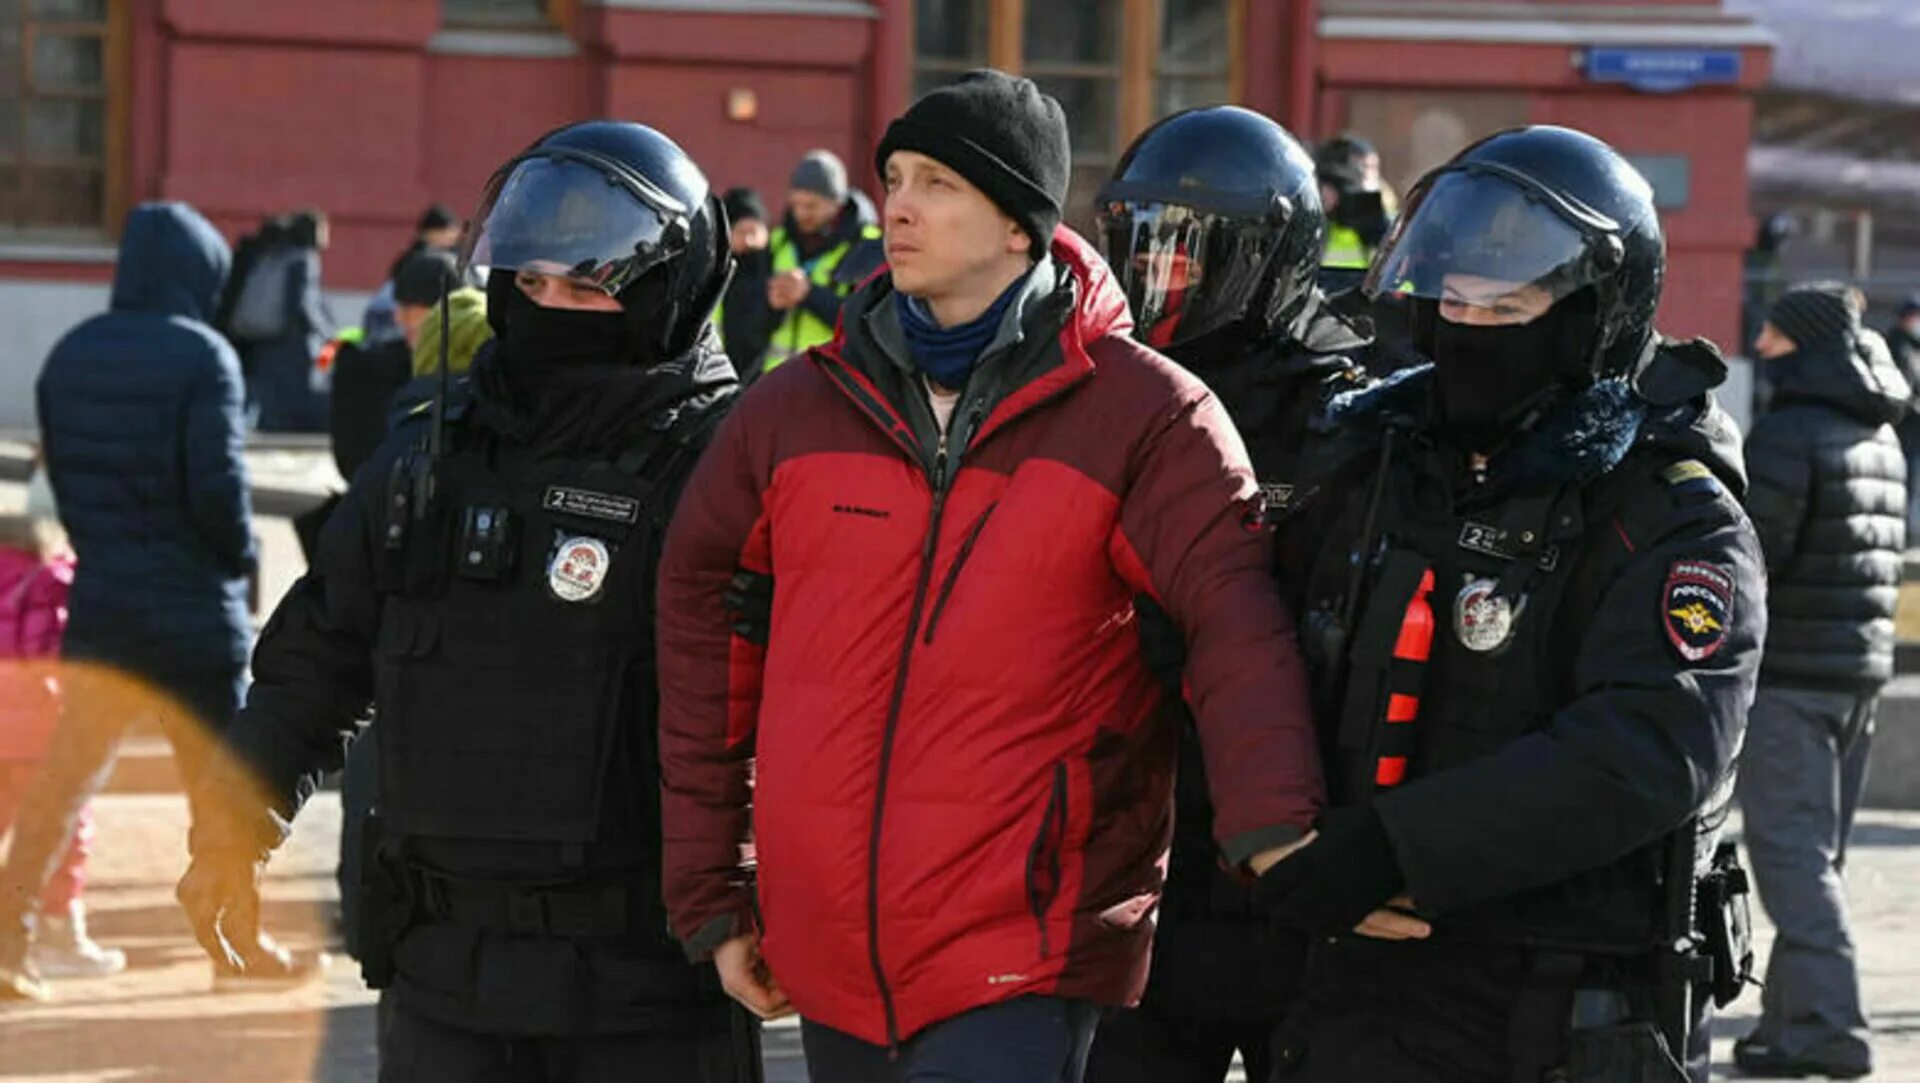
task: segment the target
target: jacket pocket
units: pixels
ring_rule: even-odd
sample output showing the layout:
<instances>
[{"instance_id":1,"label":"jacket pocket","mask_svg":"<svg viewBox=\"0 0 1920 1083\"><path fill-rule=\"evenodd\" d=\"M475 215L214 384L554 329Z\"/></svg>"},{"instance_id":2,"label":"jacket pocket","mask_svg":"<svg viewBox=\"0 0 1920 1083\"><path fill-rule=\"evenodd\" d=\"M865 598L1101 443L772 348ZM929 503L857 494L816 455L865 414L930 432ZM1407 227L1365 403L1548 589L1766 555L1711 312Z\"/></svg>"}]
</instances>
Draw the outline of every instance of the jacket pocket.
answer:
<instances>
[{"instance_id":1,"label":"jacket pocket","mask_svg":"<svg viewBox=\"0 0 1920 1083\"><path fill-rule=\"evenodd\" d=\"M924 644L929 645L933 642L936 628L959 577L989 519L997 507L996 502L989 505L969 529L954 560L941 584L929 617L923 639Z\"/></svg>"},{"instance_id":2,"label":"jacket pocket","mask_svg":"<svg viewBox=\"0 0 1920 1083\"><path fill-rule=\"evenodd\" d=\"M1061 888L1063 851L1067 820L1068 773L1065 762L1055 762L1050 788L1039 826L1028 852L1025 881L1030 912L1036 922L1039 938L1039 954L1043 960L1051 955L1047 915Z\"/></svg>"}]
</instances>

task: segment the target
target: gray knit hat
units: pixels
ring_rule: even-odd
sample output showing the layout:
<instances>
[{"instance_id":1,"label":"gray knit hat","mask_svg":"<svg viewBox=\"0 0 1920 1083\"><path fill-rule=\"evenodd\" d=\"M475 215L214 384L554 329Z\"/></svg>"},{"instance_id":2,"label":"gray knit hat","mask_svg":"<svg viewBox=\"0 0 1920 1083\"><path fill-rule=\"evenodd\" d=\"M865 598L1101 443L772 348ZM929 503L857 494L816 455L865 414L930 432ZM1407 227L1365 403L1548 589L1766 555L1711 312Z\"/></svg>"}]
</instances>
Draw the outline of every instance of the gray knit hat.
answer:
<instances>
[{"instance_id":1,"label":"gray knit hat","mask_svg":"<svg viewBox=\"0 0 1920 1083\"><path fill-rule=\"evenodd\" d=\"M837 203L843 202L848 197L848 180L845 165L838 156L825 149L815 149L807 153L790 174L789 189L814 193Z\"/></svg>"}]
</instances>

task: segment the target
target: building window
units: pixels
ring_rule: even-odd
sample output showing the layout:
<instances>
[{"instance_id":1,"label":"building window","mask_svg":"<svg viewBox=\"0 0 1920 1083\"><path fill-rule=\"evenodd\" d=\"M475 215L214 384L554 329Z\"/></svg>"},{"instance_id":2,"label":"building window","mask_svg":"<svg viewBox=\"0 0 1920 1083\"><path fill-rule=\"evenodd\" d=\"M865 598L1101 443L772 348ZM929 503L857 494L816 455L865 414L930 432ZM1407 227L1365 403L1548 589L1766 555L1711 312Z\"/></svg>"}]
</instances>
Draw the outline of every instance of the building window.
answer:
<instances>
[{"instance_id":1,"label":"building window","mask_svg":"<svg viewBox=\"0 0 1920 1083\"><path fill-rule=\"evenodd\" d=\"M552 0L442 0L442 25L449 28L470 29L537 29L551 27L550 10L554 5Z\"/></svg>"},{"instance_id":2,"label":"building window","mask_svg":"<svg viewBox=\"0 0 1920 1083\"><path fill-rule=\"evenodd\" d=\"M121 39L115 28L116 6L108 0L0 0L0 235L16 238L96 235L108 231L115 213L112 160L118 144L116 77L122 67L113 48Z\"/></svg>"},{"instance_id":3,"label":"building window","mask_svg":"<svg viewBox=\"0 0 1920 1083\"><path fill-rule=\"evenodd\" d=\"M916 97L973 67L990 66L1029 77L1061 102L1068 118L1074 152L1074 172L1067 210L1068 223L1084 228L1091 223L1091 197L1129 141L1155 120L1184 108L1236 100L1239 28L1245 0L916 0L914 11L914 87Z\"/></svg>"}]
</instances>

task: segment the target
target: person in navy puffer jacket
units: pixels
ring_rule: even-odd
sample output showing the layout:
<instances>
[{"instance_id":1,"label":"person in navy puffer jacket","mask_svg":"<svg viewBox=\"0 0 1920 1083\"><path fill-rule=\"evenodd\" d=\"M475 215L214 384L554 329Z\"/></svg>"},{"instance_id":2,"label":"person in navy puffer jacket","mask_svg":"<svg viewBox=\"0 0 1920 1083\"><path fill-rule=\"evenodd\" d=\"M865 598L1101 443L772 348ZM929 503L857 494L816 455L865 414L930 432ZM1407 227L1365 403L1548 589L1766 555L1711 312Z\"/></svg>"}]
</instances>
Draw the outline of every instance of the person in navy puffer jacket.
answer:
<instances>
[{"instance_id":1,"label":"person in navy puffer jacket","mask_svg":"<svg viewBox=\"0 0 1920 1083\"><path fill-rule=\"evenodd\" d=\"M248 579L257 564L243 451L242 380L235 352L209 324L228 276L231 252L219 233L197 212L181 203L147 203L132 211L125 224L108 313L87 320L56 344L37 383L37 405L50 481L79 562L64 642L66 702L47 766L24 800L8 865L0 873L0 999L41 999L46 991L23 958L39 888L67 848L81 810L109 773L124 726L139 716L157 716L171 742L198 821L199 801L192 793L211 731L223 730L237 711L250 640ZM304 969L264 936L260 948L290 978ZM259 976L276 968L248 963L246 973Z\"/></svg>"}]
</instances>

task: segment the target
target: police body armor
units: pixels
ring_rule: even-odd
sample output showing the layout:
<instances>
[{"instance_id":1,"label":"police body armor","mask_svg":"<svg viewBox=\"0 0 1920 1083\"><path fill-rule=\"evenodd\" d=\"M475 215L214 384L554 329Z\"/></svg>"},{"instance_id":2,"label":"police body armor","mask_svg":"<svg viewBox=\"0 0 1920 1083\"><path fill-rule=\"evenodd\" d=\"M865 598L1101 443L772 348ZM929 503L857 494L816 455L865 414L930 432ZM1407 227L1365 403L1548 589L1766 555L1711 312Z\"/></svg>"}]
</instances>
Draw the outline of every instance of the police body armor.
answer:
<instances>
[{"instance_id":1,"label":"police body armor","mask_svg":"<svg viewBox=\"0 0 1920 1083\"><path fill-rule=\"evenodd\" d=\"M390 518L380 573L386 598L376 644L375 673L381 744L378 849L366 942L375 945L368 980L384 977L378 953L420 920L452 920L524 935L634 937L672 949L658 890L658 768L651 728L641 724L654 710L653 571L677 490L721 415L726 394L655 416L626 450L610 457L535 457L518 450L503 455L486 433L465 424L465 407L451 406L449 451L436 462L423 454L400 458L389 486ZM512 884L491 884L441 876L434 853L482 853L488 845L512 853ZM618 892L570 892L571 886L625 884Z\"/></svg>"}]
</instances>

